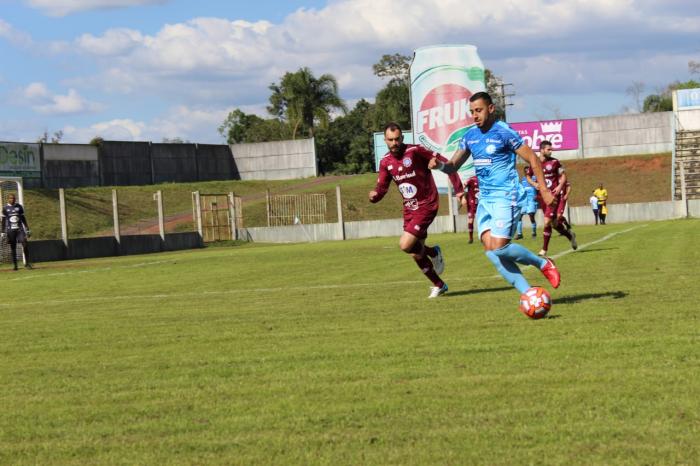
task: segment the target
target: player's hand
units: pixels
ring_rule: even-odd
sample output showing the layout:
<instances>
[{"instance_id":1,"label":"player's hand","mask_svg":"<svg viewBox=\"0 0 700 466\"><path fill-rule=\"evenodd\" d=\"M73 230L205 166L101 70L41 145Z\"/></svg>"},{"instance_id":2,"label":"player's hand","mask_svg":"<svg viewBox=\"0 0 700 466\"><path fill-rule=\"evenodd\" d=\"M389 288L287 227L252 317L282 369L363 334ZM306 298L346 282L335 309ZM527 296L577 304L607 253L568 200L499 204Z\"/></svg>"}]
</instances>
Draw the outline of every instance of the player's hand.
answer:
<instances>
[{"instance_id":1,"label":"player's hand","mask_svg":"<svg viewBox=\"0 0 700 466\"><path fill-rule=\"evenodd\" d=\"M435 169L439 169L440 165L439 160L435 157L433 157L428 163L428 168L432 170Z\"/></svg>"},{"instance_id":2,"label":"player's hand","mask_svg":"<svg viewBox=\"0 0 700 466\"><path fill-rule=\"evenodd\" d=\"M376 191L372 190L373 191L370 191L368 196L371 203L376 203L377 201L378 194Z\"/></svg>"},{"instance_id":3,"label":"player's hand","mask_svg":"<svg viewBox=\"0 0 700 466\"><path fill-rule=\"evenodd\" d=\"M554 204L555 200L555 196L548 190L545 191L540 193L542 197L543 202L548 206L550 206Z\"/></svg>"},{"instance_id":4,"label":"player's hand","mask_svg":"<svg viewBox=\"0 0 700 466\"><path fill-rule=\"evenodd\" d=\"M5 240L6 238L6 233L2 232L4 233L0 233L0 239Z\"/></svg>"},{"instance_id":5,"label":"player's hand","mask_svg":"<svg viewBox=\"0 0 700 466\"><path fill-rule=\"evenodd\" d=\"M32 233L30 229L27 229L26 231L26 235L28 238L31 237Z\"/></svg>"}]
</instances>

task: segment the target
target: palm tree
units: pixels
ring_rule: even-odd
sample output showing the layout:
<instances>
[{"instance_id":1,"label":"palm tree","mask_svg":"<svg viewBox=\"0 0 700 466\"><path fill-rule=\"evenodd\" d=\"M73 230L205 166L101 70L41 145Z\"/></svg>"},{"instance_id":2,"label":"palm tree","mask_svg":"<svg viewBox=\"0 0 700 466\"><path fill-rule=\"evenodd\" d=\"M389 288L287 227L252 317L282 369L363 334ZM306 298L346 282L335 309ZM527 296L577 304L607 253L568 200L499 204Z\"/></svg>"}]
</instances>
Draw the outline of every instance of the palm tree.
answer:
<instances>
[{"instance_id":1,"label":"palm tree","mask_svg":"<svg viewBox=\"0 0 700 466\"><path fill-rule=\"evenodd\" d=\"M345 113L347 108L344 102L338 95L338 87L336 79L331 74L323 74L317 79L309 68L304 67L293 73L287 72L282 78L279 85L274 83L268 87L272 92L268 111L277 117L288 122L292 131L292 140L301 131L306 131L310 137L314 137L314 130L317 125L324 128L328 125L333 110L339 110Z\"/></svg>"}]
</instances>

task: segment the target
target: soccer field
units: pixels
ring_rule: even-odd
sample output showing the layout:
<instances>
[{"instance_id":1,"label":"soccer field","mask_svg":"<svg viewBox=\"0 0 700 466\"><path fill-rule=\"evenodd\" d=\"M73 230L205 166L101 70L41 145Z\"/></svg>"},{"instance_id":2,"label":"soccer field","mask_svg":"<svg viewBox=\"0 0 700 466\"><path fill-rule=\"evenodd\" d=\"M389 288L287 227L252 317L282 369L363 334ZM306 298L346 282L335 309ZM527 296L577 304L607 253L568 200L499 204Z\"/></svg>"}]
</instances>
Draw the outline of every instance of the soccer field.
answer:
<instances>
[{"instance_id":1,"label":"soccer field","mask_svg":"<svg viewBox=\"0 0 700 466\"><path fill-rule=\"evenodd\" d=\"M409 257L398 249L397 238L288 245L252 244L164 254L42 264L32 271L0 272L5 287L0 308L2 407L0 414L0 464L495 464L697 464L700 457L700 367L698 354L700 285L700 220L689 220L577 228L580 251L567 253L568 241L554 236L550 249L562 273L562 287L551 291L554 302L549 318L532 322L517 311L518 294L496 272L477 244L468 245L463 234L434 235L428 241L443 246L449 294L428 301L429 284ZM532 285L547 283L537 270L525 272ZM536 252L542 243L528 238L520 242Z\"/></svg>"}]
</instances>

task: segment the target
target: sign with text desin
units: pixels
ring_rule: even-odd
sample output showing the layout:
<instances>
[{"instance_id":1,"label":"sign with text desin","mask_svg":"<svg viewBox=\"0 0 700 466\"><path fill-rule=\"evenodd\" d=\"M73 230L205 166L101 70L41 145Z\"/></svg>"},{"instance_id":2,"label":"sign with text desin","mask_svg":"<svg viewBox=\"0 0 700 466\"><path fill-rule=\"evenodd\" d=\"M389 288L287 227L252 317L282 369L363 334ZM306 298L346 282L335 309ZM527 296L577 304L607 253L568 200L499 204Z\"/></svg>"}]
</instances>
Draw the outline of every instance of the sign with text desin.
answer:
<instances>
[{"instance_id":1,"label":"sign with text desin","mask_svg":"<svg viewBox=\"0 0 700 466\"><path fill-rule=\"evenodd\" d=\"M18 176L32 178L37 178L41 176L40 144L28 143L20 143L0 142L0 174L12 176Z\"/></svg>"},{"instance_id":2,"label":"sign with text desin","mask_svg":"<svg viewBox=\"0 0 700 466\"><path fill-rule=\"evenodd\" d=\"M576 119L564 119L560 120L554 120L531 122L508 123L522 137L526 144L536 151L543 140L547 140L551 142L554 150L574 150L579 149L578 124Z\"/></svg>"}]
</instances>

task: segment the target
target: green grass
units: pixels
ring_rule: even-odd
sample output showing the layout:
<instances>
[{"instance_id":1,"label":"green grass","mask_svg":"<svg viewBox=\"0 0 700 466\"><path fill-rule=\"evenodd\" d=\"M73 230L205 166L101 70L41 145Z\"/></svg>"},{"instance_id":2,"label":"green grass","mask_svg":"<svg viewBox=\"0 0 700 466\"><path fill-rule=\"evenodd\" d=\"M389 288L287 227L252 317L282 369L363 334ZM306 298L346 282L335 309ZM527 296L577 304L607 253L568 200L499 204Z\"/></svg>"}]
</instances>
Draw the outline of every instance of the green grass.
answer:
<instances>
[{"instance_id":1,"label":"green grass","mask_svg":"<svg viewBox=\"0 0 700 466\"><path fill-rule=\"evenodd\" d=\"M185 213L184 221L176 226L166 224L166 232L194 230L194 225L189 215L192 211L191 193L198 190L203 193L234 193L244 198L243 214L245 226L267 226L265 192L268 188L272 194L322 193L327 195L327 222L337 222L336 185L341 185L344 219L348 221L396 218L400 216L400 196L393 186L382 203L370 204L367 200L367 194L375 185L376 173L369 173L342 178L326 177L278 181L226 181L117 187L120 207L120 222L123 229L136 226L136 232L141 233L146 226L157 224L157 213L153 195L158 189L163 191L165 217ZM644 202L661 201L670 199L671 157L667 154L660 155L601 158L566 161L567 173L572 180L573 186L571 206L587 205L591 192L602 180L610 194L609 203ZM79 237L112 234L112 187L93 187L66 190L69 237ZM57 190L28 190L25 197L27 215L35 239L60 239L60 226ZM448 205L443 195L441 214L447 214Z\"/></svg>"},{"instance_id":2,"label":"green grass","mask_svg":"<svg viewBox=\"0 0 700 466\"><path fill-rule=\"evenodd\" d=\"M580 244L603 240L558 259L564 284L552 293L555 303L548 319L532 322L517 311L517 293L499 278L477 245L467 245L464 235L443 234L430 238L444 247L449 295L428 301L428 282L392 238L291 245L239 244L196 251L43 264L33 271L1 271L7 291L1 309L0 341L3 408L0 412L0 464L441 464L560 464L583 465L697 464L700 448L698 329L700 219L577 228ZM550 253L565 251L565 240L553 237ZM533 284L543 284L540 273L531 269L525 272ZM541 243L527 239L524 244L536 250Z\"/></svg>"}]
</instances>

